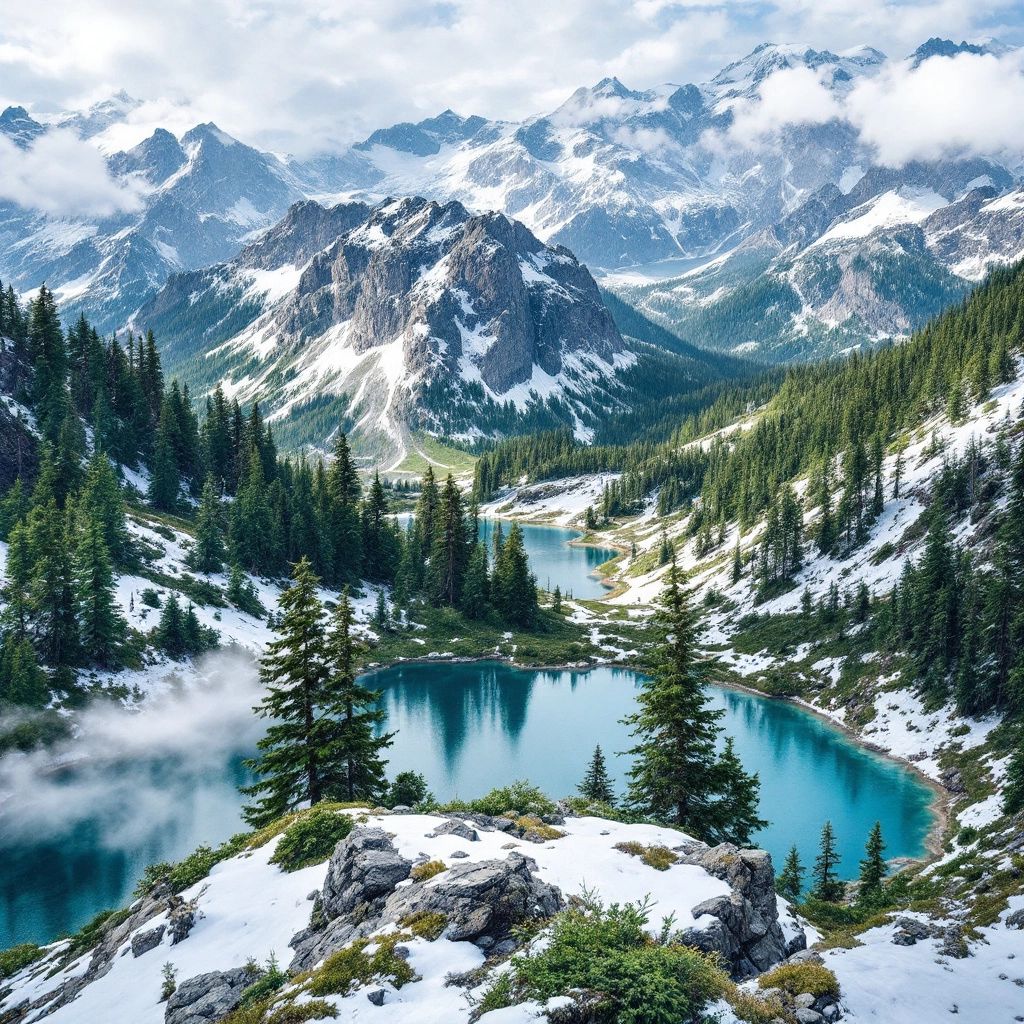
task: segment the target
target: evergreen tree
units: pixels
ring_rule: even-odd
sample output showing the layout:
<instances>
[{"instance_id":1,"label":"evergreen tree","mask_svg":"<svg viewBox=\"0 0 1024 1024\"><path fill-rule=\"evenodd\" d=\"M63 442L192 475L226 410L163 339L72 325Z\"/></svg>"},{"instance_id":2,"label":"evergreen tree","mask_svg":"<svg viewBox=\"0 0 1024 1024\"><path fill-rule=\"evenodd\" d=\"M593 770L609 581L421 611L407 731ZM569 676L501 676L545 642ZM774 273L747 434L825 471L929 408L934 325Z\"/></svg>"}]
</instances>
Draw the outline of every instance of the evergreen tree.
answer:
<instances>
[{"instance_id":1,"label":"evergreen tree","mask_svg":"<svg viewBox=\"0 0 1024 1024\"><path fill-rule=\"evenodd\" d=\"M717 765L720 778L718 784L720 798L713 806L713 812L706 827L707 833L713 842L730 842L740 846L748 846L753 835L767 826L768 822L757 815L760 792L759 775L746 773L735 751L733 737L728 737Z\"/></svg>"},{"instance_id":2,"label":"evergreen tree","mask_svg":"<svg viewBox=\"0 0 1024 1024\"><path fill-rule=\"evenodd\" d=\"M19 641L27 638L30 620L33 610L32 592L33 564L29 528L24 521L16 523L10 534L5 567L5 582L0 594L5 604L0 614L0 623L7 638Z\"/></svg>"},{"instance_id":3,"label":"evergreen tree","mask_svg":"<svg viewBox=\"0 0 1024 1024\"><path fill-rule=\"evenodd\" d=\"M605 758L599 743L595 748L584 777L582 781L577 788L581 795L589 800L614 806L615 796L607 771Z\"/></svg>"},{"instance_id":4,"label":"evergreen tree","mask_svg":"<svg viewBox=\"0 0 1024 1024\"><path fill-rule=\"evenodd\" d=\"M835 843L835 836L831 822L826 820L821 833L819 853L816 858L812 873L813 883L812 894L815 898L829 902L836 902L842 899L845 889L836 872L836 867L840 859Z\"/></svg>"},{"instance_id":5,"label":"evergreen tree","mask_svg":"<svg viewBox=\"0 0 1024 1024\"><path fill-rule=\"evenodd\" d=\"M46 675L38 664L31 642L26 638L8 637L0 649L0 703L5 702L24 707L39 709L47 704L49 697Z\"/></svg>"},{"instance_id":6,"label":"evergreen tree","mask_svg":"<svg viewBox=\"0 0 1024 1024\"><path fill-rule=\"evenodd\" d=\"M340 582L358 583L363 564L362 529L359 505L362 489L357 471L345 433L339 433L334 449L332 462L327 475L327 484L330 500L330 539L334 562L334 578Z\"/></svg>"},{"instance_id":7,"label":"evergreen tree","mask_svg":"<svg viewBox=\"0 0 1024 1024\"><path fill-rule=\"evenodd\" d=\"M129 555L131 545L126 523L123 495L110 459L100 450L96 450L90 460L79 502L80 513L87 514L100 525L104 542L112 559L116 561L124 561Z\"/></svg>"},{"instance_id":8,"label":"evergreen tree","mask_svg":"<svg viewBox=\"0 0 1024 1024\"><path fill-rule=\"evenodd\" d=\"M357 680L358 662L361 648L353 633L353 614L347 591L340 596L326 648L327 673L324 686L322 726L320 730L324 794L329 798L347 801L379 799L386 787L385 762L381 752L393 744L393 734L376 735L376 728L384 722L387 714L378 705L382 693L361 686Z\"/></svg>"},{"instance_id":9,"label":"evergreen tree","mask_svg":"<svg viewBox=\"0 0 1024 1024\"><path fill-rule=\"evenodd\" d=\"M188 645L185 627L185 619L176 593L172 591L168 596L162 608L160 618L153 635L154 644L173 660L178 660L185 656L188 651Z\"/></svg>"},{"instance_id":10,"label":"evergreen tree","mask_svg":"<svg viewBox=\"0 0 1024 1024\"><path fill-rule=\"evenodd\" d=\"M386 495L378 475L375 476L362 509L362 537L363 575L366 579L376 582L392 582L395 578L400 550L398 537L391 519Z\"/></svg>"},{"instance_id":11,"label":"evergreen tree","mask_svg":"<svg viewBox=\"0 0 1024 1024\"><path fill-rule=\"evenodd\" d=\"M552 609L554 613L561 614L562 610L562 594L560 586L556 584L553 594L552 603Z\"/></svg>"},{"instance_id":12,"label":"evergreen tree","mask_svg":"<svg viewBox=\"0 0 1024 1024\"><path fill-rule=\"evenodd\" d=\"M32 617L41 660L53 667L75 665L78 659L79 643L73 557L70 532L64 516L51 498L46 506L33 508L29 522L29 542L34 562L30 590Z\"/></svg>"},{"instance_id":13,"label":"evergreen tree","mask_svg":"<svg viewBox=\"0 0 1024 1024\"><path fill-rule=\"evenodd\" d=\"M487 552L485 545L477 541L472 547L466 570L462 594L462 608L467 617L474 619L481 619L487 614L490 598L490 585Z\"/></svg>"},{"instance_id":14,"label":"evergreen tree","mask_svg":"<svg viewBox=\"0 0 1024 1024\"><path fill-rule=\"evenodd\" d=\"M108 668L117 667L123 639L127 626L117 607L114 575L101 523L87 513L82 513L80 531L76 547L75 585L78 608L79 634L82 654L88 663Z\"/></svg>"},{"instance_id":15,"label":"evergreen tree","mask_svg":"<svg viewBox=\"0 0 1024 1024\"><path fill-rule=\"evenodd\" d=\"M507 621L525 629L530 628L535 622L538 612L538 600L535 576L530 572L528 559L524 548L522 530L518 523L512 523L507 539L502 544L500 554L494 568L494 575L491 589L495 605Z\"/></svg>"},{"instance_id":16,"label":"evergreen tree","mask_svg":"<svg viewBox=\"0 0 1024 1024\"><path fill-rule=\"evenodd\" d=\"M1008 814L1016 814L1024 809L1024 743L1018 732L1018 739L1008 763L1003 794L1003 813Z\"/></svg>"},{"instance_id":17,"label":"evergreen tree","mask_svg":"<svg viewBox=\"0 0 1024 1024\"><path fill-rule=\"evenodd\" d=\"M776 878L776 891L791 904L798 903L803 889L804 869L797 848L794 844L788 852L782 871Z\"/></svg>"},{"instance_id":18,"label":"evergreen tree","mask_svg":"<svg viewBox=\"0 0 1024 1024\"><path fill-rule=\"evenodd\" d=\"M469 556L463 500L453 476L449 473L442 493L438 509L429 569L430 592L434 600L444 605L455 606L459 604L466 565Z\"/></svg>"},{"instance_id":19,"label":"evergreen tree","mask_svg":"<svg viewBox=\"0 0 1024 1024\"><path fill-rule=\"evenodd\" d=\"M169 404L165 402L157 431L148 492L148 500L155 509L167 512L175 512L178 506L181 482L171 434L170 421L171 414Z\"/></svg>"},{"instance_id":20,"label":"evergreen tree","mask_svg":"<svg viewBox=\"0 0 1024 1024\"><path fill-rule=\"evenodd\" d=\"M860 863L858 899L862 902L869 901L881 894L883 882L888 870L883 855L886 845L884 841L880 822L876 821L869 834L865 849L865 857Z\"/></svg>"},{"instance_id":21,"label":"evergreen tree","mask_svg":"<svg viewBox=\"0 0 1024 1024\"><path fill-rule=\"evenodd\" d=\"M258 742L259 755L246 763L260 778L253 785L242 788L243 794L257 798L242 811L247 823L260 828L303 803L317 804L324 796L324 752L318 715L329 673L323 628L324 612L318 593L320 582L306 558L294 566L291 585L280 595L277 637L268 644L261 662L261 676L268 690L255 712L271 721L265 736Z\"/></svg>"},{"instance_id":22,"label":"evergreen tree","mask_svg":"<svg viewBox=\"0 0 1024 1024\"><path fill-rule=\"evenodd\" d=\"M629 752L633 757L627 801L639 813L670 822L696 834L723 833L730 827L722 812L727 808L724 773L714 748L723 711L709 707L706 689L711 668L711 660L697 652L697 616L680 585L674 563L656 622L662 638L653 651L654 667L638 698L639 710L624 720L639 741Z\"/></svg>"},{"instance_id":23,"label":"evergreen tree","mask_svg":"<svg viewBox=\"0 0 1024 1024\"><path fill-rule=\"evenodd\" d=\"M204 484L196 519L195 541L187 559L189 566L201 573L217 573L222 570L225 557L225 547L223 539L222 511L213 476L208 475Z\"/></svg>"}]
</instances>

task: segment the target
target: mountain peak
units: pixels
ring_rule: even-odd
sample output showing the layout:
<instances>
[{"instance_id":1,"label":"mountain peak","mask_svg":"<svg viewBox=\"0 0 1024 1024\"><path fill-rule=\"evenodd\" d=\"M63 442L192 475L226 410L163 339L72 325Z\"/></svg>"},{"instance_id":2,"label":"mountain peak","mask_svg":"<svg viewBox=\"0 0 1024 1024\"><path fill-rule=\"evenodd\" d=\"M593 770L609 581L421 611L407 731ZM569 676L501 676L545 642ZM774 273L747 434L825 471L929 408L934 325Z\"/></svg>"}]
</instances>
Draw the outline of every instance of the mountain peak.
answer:
<instances>
[{"instance_id":1,"label":"mountain peak","mask_svg":"<svg viewBox=\"0 0 1024 1024\"><path fill-rule=\"evenodd\" d=\"M949 39L938 37L932 37L916 48L908 58L915 68L926 60L936 56L947 57L953 57L962 53L980 55L995 52L986 45L970 43L965 40L957 43Z\"/></svg>"},{"instance_id":2,"label":"mountain peak","mask_svg":"<svg viewBox=\"0 0 1024 1024\"><path fill-rule=\"evenodd\" d=\"M23 148L27 146L46 131L46 127L33 119L26 109L22 106L9 106L0 113L0 134L7 136L17 145Z\"/></svg>"},{"instance_id":3,"label":"mountain peak","mask_svg":"<svg viewBox=\"0 0 1024 1024\"><path fill-rule=\"evenodd\" d=\"M236 145L238 141L220 129L213 121L196 125L183 136L181 141L186 144L194 142L201 143L213 143L223 147L228 147Z\"/></svg>"}]
</instances>

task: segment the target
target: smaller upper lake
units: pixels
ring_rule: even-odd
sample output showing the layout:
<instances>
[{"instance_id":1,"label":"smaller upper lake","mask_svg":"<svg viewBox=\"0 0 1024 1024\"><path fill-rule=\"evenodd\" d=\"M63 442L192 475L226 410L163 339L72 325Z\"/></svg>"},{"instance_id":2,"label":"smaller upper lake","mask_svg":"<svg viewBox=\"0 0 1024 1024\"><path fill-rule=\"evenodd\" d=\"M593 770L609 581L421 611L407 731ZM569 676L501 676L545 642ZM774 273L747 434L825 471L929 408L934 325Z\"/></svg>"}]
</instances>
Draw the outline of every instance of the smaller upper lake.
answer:
<instances>
[{"instance_id":1,"label":"smaller upper lake","mask_svg":"<svg viewBox=\"0 0 1024 1024\"><path fill-rule=\"evenodd\" d=\"M543 525L521 524L525 551L540 588L551 591L558 585L564 594L583 599L598 598L608 591L595 573L598 566L618 554L613 548L571 544L582 535L579 531ZM481 518L479 526L479 538L490 547L499 524L507 536L511 524L499 519Z\"/></svg>"},{"instance_id":2,"label":"smaller upper lake","mask_svg":"<svg viewBox=\"0 0 1024 1024\"><path fill-rule=\"evenodd\" d=\"M526 553L540 588L551 591L558 585L564 594L583 599L600 598L608 589L595 574L598 567L619 553L614 548L571 543L584 535L579 531L556 526L520 523ZM500 527L507 534L511 525L510 521L492 518L480 518L478 537L492 550L494 532ZM396 518L404 524L411 518L411 513L401 513Z\"/></svg>"}]
</instances>

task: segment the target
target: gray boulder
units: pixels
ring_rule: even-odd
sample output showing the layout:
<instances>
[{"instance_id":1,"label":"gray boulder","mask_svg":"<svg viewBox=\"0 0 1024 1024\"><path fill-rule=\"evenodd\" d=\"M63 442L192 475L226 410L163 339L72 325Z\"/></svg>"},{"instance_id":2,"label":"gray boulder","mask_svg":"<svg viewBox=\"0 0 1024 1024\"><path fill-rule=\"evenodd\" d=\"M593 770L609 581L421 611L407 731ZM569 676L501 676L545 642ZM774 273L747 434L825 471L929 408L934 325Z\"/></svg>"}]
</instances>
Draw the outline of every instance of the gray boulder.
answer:
<instances>
[{"instance_id":1,"label":"gray boulder","mask_svg":"<svg viewBox=\"0 0 1024 1024\"><path fill-rule=\"evenodd\" d=\"M357 828L337 847L331 858L321 897L323 911L328 918L335 918L352 912L357 906L368 904L392 891L398 883L408 878L413 863L400 856L394 848L390 836L381 828Z\"/></svg>"},{"instance_id":2,"label":"gray boulder","mask_svg":"<svg viewBox=\"0 0 1024 1024\"><path fill-rule=\"evenodd\" d=\"M137 958L147 952L157 947L161 942L166 929L166 925L160 925L152 929L134 935L131 942L131 950L133 957Z\"/></svg>"},{"instance_id":3,"label":"gray boulder","mask_svg":"<svg viewBox=\"0 0 1024 1024\"><path fill-rule=\"evenodd\" d=\"M428 834L427 838L437 838L444 835L452 835L470 841L479 841L479 836L476 830L471 828L462 821L455 819L448 819L436 827L432 832Z\"/></svg>"},{"instance_id":4,"label":"gray boulder","mask_svg":"<svg viewBox=\"0 0 1024 1024\"><path fill-rule=\"evenodd\" d=\"M165 1011L165 1024L209 1024L220 1020L239 1006L243 991L258 979L260 973L244 966L225 972L216 971L194 977L182 982L168 1000Z\"/></svg>"},{"instance_id":5,"label":"gray boulder","mask_svg":"<svg viewBox=\"0 0 1024 1024\"><path fill-rule=\"evenodd\" d=\"M787 957L787 944L778 919L773 867L770 855L766 851L738 848L731 844L722 844L713 848L698 849L683 858L683 862L700 866L716 877L728 883L732 891L728 894L707 900L693 908L694 918L709 917L713 919L683 931L683 941L705 951L719 953L728 966L731 976L738 980L757 975Z\"/></svg>"}]
</instances>

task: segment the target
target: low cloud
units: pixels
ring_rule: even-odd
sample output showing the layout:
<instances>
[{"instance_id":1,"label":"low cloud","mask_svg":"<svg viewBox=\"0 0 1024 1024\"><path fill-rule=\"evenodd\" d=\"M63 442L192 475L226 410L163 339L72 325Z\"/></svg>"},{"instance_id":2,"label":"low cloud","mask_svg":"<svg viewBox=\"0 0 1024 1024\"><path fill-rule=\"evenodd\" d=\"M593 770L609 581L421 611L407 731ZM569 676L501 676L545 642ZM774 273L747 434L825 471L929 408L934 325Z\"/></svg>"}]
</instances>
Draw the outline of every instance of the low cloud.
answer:
<instances>
[{"instance_id":1,"label":"low cloud","mask_svg":"<svg viewBox=\"0 0 1024 1024\"><path fill-rule=\"evenodd\" d=\"M729 141L747 148L754 148L776 137L784 127L824 123L842 116L842 107L823 82L821 73L806 67L783 69L771 75L760 86L757 99L742 99L733 106L733 120L728 132Z\"/></svg>"},{"instance_id":2,"label":"low cloud","mask_svg":"<svg viewBox=\"0 0 1024 1024\"><path fill-rule=\"evenodd\" d=\"M243 654L218 653L204 660L202 685L172 687L163 696L151 698L137 711L127 711L119 705L95 705L75 718L76 736L56 750L6 754L0 762L0 830L7 839L18 841L46 840L72 834L82 822L97 821L100 840L111 848L129 850L162 827L179 826L203 806L215 806L225 815L237 814L240 801L227 768L233 757L253 751L267 724L251 711L262 692L252 660Z\"/></svg>"},{"instance_id":3,"label":"low cloud","mask_svg":"<svg viewBox=\"0 0 1024 1024\"><path fill-rule=\"evenodd\" d=\"M889 62L873 77L857 80L845 94L829 89L821 72L802 67L776 71L761 84L756 98L740 100L733 105L733 122L725 132L704 137L711 149L778 147L787 128L837 119L850 123L875 161L892 168L914 161L973 155L1019 159L1024 150L1024 55L1013 50L1003 56L968 54L930 58L915 68L909 61Z\"/></svg>"},{"instance_id":4,"label":"low cloud","mask_svg":"<svg viewBox=\"0 0 1024 1024\"><path fill-rule=\"evenodd\" d=\"M873 149L879 162L889 166L900 166L914 159L931 159L972 154L993 156L1024 151L1024 80L1020 55L1014 52L998 58L992 55L961 54L952 58L932 57L913 70L906 62L887 67L877 77L858 84L845 103L847 117L857 127L862 141Z\"/></svg>"},{"instance_id":5,"label":"low cloud","mask_svg":"<svg viewBox=\"0 0 1024 1024\"><path fill-rule=\"evenodd\" d=\"M42 135L28 149L21 149L6 138L0 136L0 198L56 217L105 217L138 209L141 204L141 196L136 186L115 181L110 175L103 156L98 150L69 131L55 130Z\"/></svg>"}]
</instances>

